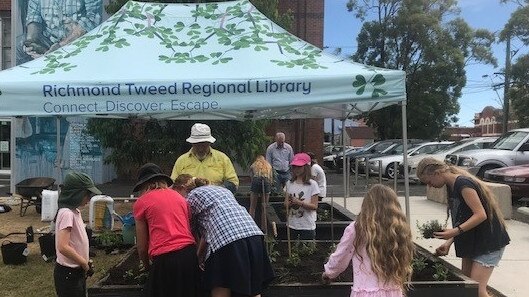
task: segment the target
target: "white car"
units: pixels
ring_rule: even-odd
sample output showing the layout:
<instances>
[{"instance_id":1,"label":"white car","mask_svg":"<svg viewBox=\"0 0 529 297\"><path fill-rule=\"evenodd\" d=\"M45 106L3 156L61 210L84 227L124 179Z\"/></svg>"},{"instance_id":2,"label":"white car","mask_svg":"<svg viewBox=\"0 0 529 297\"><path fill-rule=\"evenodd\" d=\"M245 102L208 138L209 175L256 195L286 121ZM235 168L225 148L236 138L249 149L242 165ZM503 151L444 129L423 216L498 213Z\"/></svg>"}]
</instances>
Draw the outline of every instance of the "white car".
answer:
<instances>
[{"instance_id":1,"label":"white car","mask_svg":"<svg viewBox=\"0 0 529 297\"><path fill-rule=\"evenodd\" d=\"M381 169L384 176L393 179L395 176L395 165L398 169L399 164L403 162L403 154L393 155L383 156L375 158L369 160L369 173L374 175L378 175L380 170ZM439 142L427 142L413 145L408 148L408 157L423 154L431 153L447 146L453 143L449 141L443 141Z\"/></svg>"},{"instance_id":2,"label":"white car","mask_svg":"<svg viewBox=\"0 0 529 297\"><path fill-rule=\"evenodd\" d=\"M471 150L477 149L488 148L498 137L478 137L476 138L467 138L449 145L442 149L431 154L424 154L408 157L408 164L409 176L410 180L418 181L416 173L416 169L418 164L423 158L428 157L432 157L442 161L444 161L447 155L461 152ZM402 164L399 168L399 172L403 174Z\"/></svg>"}]
</instances>

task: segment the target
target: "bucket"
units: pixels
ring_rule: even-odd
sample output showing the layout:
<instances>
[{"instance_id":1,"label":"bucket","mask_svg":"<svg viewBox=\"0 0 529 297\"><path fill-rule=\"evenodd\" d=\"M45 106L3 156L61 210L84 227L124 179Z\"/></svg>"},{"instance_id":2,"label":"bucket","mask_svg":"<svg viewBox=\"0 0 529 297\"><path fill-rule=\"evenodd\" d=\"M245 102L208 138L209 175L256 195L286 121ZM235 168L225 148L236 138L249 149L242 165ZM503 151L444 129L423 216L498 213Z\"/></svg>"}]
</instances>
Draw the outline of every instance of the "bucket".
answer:
<instances>
[{"instance_id":1,"label":"bucket","mask_svg":"<svg viewBox=\"0 0 529 297\"><path fill-rule=\"evenodd\" d=\"M27 259L28 250L27 249L27 243L14 242L8 241L10 240L5 240L0 247L4 264L9 265L18 265L26 263Z\"/></svg>"},{"instance_id":2,"label":"bucket","mask_svg":"<svg viewBox=\"0 0 529 297\"><path fill-rule=\"evenodd\" d=\"M39 237L39 244L41 252L42 257L46 262L52 259L56 256L55 241L55 235L52 233L48 233Z\"/></svg>"},{"instance_id":3,"label":"bucket","mask_svg":"<svg viewBox=\"0 0 529 297\"><path fill-rule=\"evenodd\" d=\"M113 207L114 201L111 197L104 195L97 195L92 197L90 201L89 213L89 218L90 228L95 231L109 230L113 230L114 226L114 221L112 215L115 212Z\"/></svg>"},{"instance_id":4,"label":"bucket","mask_svg":"<svg viewBox=\"0 0 529 297\"><path fill-rule=\"evenodd\" d=\"M133 225L123 225L122 233L123 239L123 244L128 245L135 245L136 243L136 237L135 226Z\"/></svg>"}]
</instances>

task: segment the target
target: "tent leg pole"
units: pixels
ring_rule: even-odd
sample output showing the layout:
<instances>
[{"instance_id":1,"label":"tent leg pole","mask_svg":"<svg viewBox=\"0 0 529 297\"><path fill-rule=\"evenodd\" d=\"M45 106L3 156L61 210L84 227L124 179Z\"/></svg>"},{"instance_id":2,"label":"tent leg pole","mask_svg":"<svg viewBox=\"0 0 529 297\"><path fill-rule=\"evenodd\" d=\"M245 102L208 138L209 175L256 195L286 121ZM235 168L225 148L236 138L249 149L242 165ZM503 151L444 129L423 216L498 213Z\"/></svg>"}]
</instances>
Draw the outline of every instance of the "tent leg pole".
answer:
<instances>
[{"instance_id":1,"label":"tent leg pole","mask_svg":"<svg viewBox=\"0 0 529 297\"><path fill-rule=\"evenodd\" d=\"M407 123L407 118L406 101L401 101L402 113L402 122L403 152L404 174L405 199L405 204L406 216L409 223L411 222L410 212L409 189L409 182L408 161L407 154L408 146Z\"/></svg>"},{"instance_id":2,"label":"tent leg pole","mask_svg":"<svg viewBox=\"0 0 529 297\"><path fill-rule=\"evenodd\" d=\"M347 160L346 161L345 148L345 137L346 133L345 128L345 120L346 119L342 120L342 149L343 159L342 157L343 162L342 166L343 176L343 181L344 191L343 204L344 208L347 208L346 198L349 196L348 177L348 173L347 170L348 166L346 166Z\"/></svg>"}]
</instances>

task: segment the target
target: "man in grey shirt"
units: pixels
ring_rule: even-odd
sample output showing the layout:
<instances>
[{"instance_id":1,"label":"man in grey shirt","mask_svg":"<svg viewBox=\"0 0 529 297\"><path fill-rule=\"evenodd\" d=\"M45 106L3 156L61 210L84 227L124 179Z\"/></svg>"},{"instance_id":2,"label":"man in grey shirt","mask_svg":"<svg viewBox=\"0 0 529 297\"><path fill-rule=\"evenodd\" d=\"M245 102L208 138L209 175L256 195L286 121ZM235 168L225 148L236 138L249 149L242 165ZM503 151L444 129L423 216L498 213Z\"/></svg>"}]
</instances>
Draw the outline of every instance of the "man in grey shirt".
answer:
<instances>
[{"instance_id":1,"label":"man in grey shirt","mask_svg":"<svg viewBox=\"0 0 529 297\"><path fill-rule=\"evenodd\" d=\"M292 148L289 144L285 142L285 134L281 132L277 132L275 138L276 142L269 145L266 151L266 159L272 166L274 170L275 184L275 192L281 194L286 182L291 178L290 169L290 163L292 160L294 154Z\"/></svg>"}]
</instances>

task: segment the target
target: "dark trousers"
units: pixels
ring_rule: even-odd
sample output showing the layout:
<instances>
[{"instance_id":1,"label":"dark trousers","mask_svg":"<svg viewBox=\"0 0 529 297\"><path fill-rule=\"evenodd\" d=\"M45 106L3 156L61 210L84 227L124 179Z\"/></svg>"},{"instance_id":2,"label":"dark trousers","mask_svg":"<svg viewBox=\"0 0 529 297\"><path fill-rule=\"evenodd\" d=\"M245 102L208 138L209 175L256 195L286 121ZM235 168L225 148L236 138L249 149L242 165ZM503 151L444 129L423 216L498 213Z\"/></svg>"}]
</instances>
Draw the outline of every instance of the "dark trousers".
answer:
<instances>
[{"instance_id":1,"label":"dark trousers","mask_svg":"<svg viewBox=\"0 0 529 297\"><path fill-rule=\"evenodd\" d=\"M55 289L58 297L86 297L86 279L84 270L81 268L72 268L56 264L54 271L54 275Z\"/></svg>"},{"instance_id":2,"label":"dark trousers","mask_svg":"<svg viewBox=\"0 0 529 297\"><path fill-rule=\"evenodd\" d=\"M316 230L299 230L290 228L290 236L292 240L314 240L316 235Z\"/></svg>"}]
</instances>

